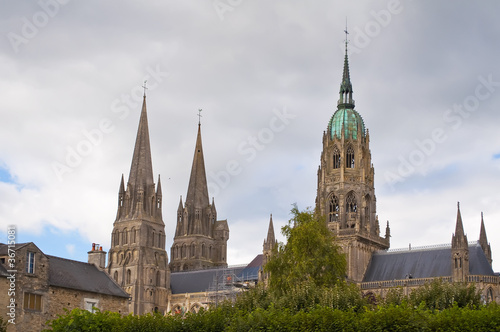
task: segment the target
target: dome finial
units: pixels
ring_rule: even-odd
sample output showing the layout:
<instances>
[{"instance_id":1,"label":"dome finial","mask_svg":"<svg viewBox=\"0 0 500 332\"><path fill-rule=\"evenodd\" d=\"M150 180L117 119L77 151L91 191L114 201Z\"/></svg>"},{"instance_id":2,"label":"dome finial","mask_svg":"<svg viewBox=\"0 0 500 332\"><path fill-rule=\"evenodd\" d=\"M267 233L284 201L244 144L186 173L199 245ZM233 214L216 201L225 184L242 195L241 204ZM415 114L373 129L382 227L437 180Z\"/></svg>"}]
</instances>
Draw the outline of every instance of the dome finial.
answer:
<instances>
[{"instance_id":1,"label":"dome finial","mask_svg":"<svg viewBox=\"0 0 500 332\"><path fill-rule=\"evenodd\" d=\"M347 51L348 41L348 37L347 35L349 34L347 28L347 16L346 19L346 27L344 31L346 35L345 42L345 52L347 58Z\"/></svg>"},{"instance_id":2,"label":"dome finial","mask_svg":"<svg viewBox=\"0 0 500 332\"><path fill-rule=\"evenodd\" d=\"M346 27L344 31L346 36L345 41L345 53L343 73L341 85L340 90L340 94L338 104L338 108L347 108L354 109L354 101L352 98L352 91L353 93L352 85L350 79L348 59L348 38L347 21L346 17Z\"/></svg>"}]
</instances>

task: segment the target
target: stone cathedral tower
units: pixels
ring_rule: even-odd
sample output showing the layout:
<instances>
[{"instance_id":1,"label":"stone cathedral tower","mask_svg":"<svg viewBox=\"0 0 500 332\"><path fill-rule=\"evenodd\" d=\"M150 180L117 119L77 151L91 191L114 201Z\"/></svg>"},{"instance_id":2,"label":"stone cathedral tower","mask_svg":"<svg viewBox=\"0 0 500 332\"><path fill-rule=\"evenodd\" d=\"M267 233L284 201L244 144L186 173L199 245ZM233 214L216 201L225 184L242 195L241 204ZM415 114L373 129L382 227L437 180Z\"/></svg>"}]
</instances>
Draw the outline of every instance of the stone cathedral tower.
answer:
<instances>
[{"instance_id":1,"label":"stone cathedral tower","mask_svg":"<svg viewBox=\"0 0 500 332\"><path fill-rule=\"evenodd\" d=\"M125 188L123 174L121 181L118 198L118 210L113 229L107 271L131 296L129 312L135 314L151 313L156 311L167 312L167 303L170 281L170 276L167 254L165 250L165 227L162 217L162 196L161 185L159 176L156 190L153 175L146 106L146 97L144 96L142 109L127 187Z\"/></svg>"},{"instance_id":2,"label":"stone cathedral tower","mask_svg":"<svg viewBox=\"0 0 500 332\"><path fill-rule=\"evenodd\" d=\"M346 254L347 262L347 278L358 283L362 280L368 264L374 251L389 248L390 229L387 224L385 237L381 237L378 219L376 212L376 201L374 189L374 170L371 160L371 153L369 147L369 135L362 118L355 109L355 104L352 97L353 91L350 79L346 41L346 49L340 95L336 110L329 123L326 131L323 135L323 148L318 174L316 209L319 214L325 216L329 228L336 236Z\"/></svg>"},{"instance_id":3,"label":"stone cathedral tower","mask_svg":"<svg viewBox=\"0 0 500 332\"><path fill-rule=\"evenodd\" d=\"M215 267L227 267L227 242L229 238L229 231L227 220L217 220L217 213L213 198L211 204L209 199L202 144L201 131L201 125L199 122L193 161L186 199L184 207L181 196L178 208L176 230L173 244L171 248L171 259L170 268L172 272L205 269Z\"/></svg>"}]
</instances>

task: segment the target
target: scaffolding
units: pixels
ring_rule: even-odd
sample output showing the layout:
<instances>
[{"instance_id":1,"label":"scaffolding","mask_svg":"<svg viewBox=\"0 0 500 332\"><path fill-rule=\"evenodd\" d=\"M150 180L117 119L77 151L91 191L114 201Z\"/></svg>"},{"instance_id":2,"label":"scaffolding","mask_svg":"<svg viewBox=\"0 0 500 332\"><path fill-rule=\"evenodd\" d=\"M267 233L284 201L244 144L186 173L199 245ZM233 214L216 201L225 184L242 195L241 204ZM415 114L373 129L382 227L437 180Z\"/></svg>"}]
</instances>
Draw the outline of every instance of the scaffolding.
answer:
<instances>
[{"instance_id":1,"label":"scaffolding","mask_svg":"<svg viewBox=\"0 0 500 332\"><path fill-rule=\"evenodd\" d=\"M244 283L242 279L237 277L233 268L226 268L217 270L213 278L213 280L208 290L207 299L209 304L216 307L223 301L228 300L234 302L237 294L241 291L244 286Z\"/></svg>"}]
</instances>

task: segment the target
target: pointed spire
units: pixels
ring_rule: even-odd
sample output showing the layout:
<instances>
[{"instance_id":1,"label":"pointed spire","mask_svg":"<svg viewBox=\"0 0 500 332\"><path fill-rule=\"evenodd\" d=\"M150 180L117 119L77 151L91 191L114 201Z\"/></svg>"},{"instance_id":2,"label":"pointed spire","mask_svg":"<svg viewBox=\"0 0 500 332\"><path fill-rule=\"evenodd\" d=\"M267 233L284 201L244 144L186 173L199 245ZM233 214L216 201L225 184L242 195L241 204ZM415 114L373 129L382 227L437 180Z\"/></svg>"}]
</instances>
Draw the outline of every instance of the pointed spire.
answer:
<instances>
[{"instance_id":1,"label":"pointed spire","mask_svg":"<svg viewBox=\"0 0 500 332\"><path fill-rule=\"evenodd\" d=\"M488 244L485 227L484 225L483 212L481 212L481 220L480 233L479 240L481 244L483 243Z\"/></svg>"},{"instance_id":2,"label":"pointed spire","mask_svg":"<svg viewBox=\"0 0 500 332\"><path fill-rule=\"evenodd\" d=\"M160 175L158 175L158 181L157 190L156 192L157 196L161 196L162 195L161 182Z\"/></svg>"},{"instance_id":3,"label":"pointed spire","mask_svg":"<svg viewBox=\"0 0 500 332\"><path fill-rule=\"evenodd\" d=\"M178 208L179 211L183 209L182 196L181 194Z\"/></svg>"},{"instance_id":4,"label":"pointed spire","mask_svg":"<svg viewBox=\"0 0 500 332\"><path fill-rule=\"evenodd\" d=\"M200 208L204 208L209 205L209 201L207 181L206 176L204 160L202 145L201 132L201 124L199 124L195 149L191 172L187 195L186 196L186 204L192 207Z\"/></svg>"},{"instance_id":5,"label":"pointed spire","mask_svg":"<svg viewBox=\"0 0 500 332\"><path fill-rule=\"evenodd\" d=\"M485 227L484 225L483 212L481 212L481 225L480 230L479 241L478 241L482 249L485 254L490 265L492 264L491 251L491 247L487 239Z\"/></svg>"},{"instance_id":6,"label":"pointed spire","mask_svg":"<svg viewBox=\"0 0 500 332\"><path fill-rule=\"evenodd\" d=\"M119 195L123 195L125 192L124 180L124 176L122 172L120 187L119 191Z\"/></svg>"},{"instance_id":7,"label":"pointed spire","mask_svg":"<svg viewBox=\"0 0 500 332\"><path fill-rule=\"evenodd\" d=\"M460 209L460 204L458 201L457 206L457 214L456 227L455 232L452 237L452 248L468 248L468 244L467 237L465 234L463 226L461 214Z\"/></svg>"},{"instance_id":8,"label":"pointed spire","mask_svg":"<svg viewBox=\"0 0 500 332\"><path fill-rule=\"evenodd\" d=\"M459 236L462 237L464 236L464 232L462 220L460 209L460 204L458 201L457 206L457 218L456 223L455 236Z\"/></svg>"},{"instance_id":9,"label":"pointed spire","mask_svg":"<svg viewBox=\"0 0 500 332\"><path fill-rule=\"evenodd\" d=\"M346 28L344 31L346 35L345 44L345 52L343 73L342 80L340 88L340 98L338 102L338 108L347 108L354 109L354 101L352 97L353 88L352 90L352 84L350 80L350 76L348 58L348 39L347 34L348 36L347 25L347 18L346 20Z\"/></svg>"},{"instance_id":10,"label":"pointed spire","mask_svg":"<svg viewBox=\"0 0 500 332\"><path fill-rule=\"evenodd\" d=\"M146 105L146 96L143 97L143 102L137 134L133 156L128 183L132 185L135 190L140 187L146 188L150 185L154 184L153 175L151 154L148 125Z\"/></svg>"},{"instance_id":11,"label":"pointed spire","mask_svg":"<svg viewBox=\"0 0 500 332\"><path fill-rule=\"evenodd\" d=\"M275 236L273 222L272 215L271 213L270 218L269 226L268 230L266 243L269 244L273 244L275 241Z\"/></svg>"}]
</instances>

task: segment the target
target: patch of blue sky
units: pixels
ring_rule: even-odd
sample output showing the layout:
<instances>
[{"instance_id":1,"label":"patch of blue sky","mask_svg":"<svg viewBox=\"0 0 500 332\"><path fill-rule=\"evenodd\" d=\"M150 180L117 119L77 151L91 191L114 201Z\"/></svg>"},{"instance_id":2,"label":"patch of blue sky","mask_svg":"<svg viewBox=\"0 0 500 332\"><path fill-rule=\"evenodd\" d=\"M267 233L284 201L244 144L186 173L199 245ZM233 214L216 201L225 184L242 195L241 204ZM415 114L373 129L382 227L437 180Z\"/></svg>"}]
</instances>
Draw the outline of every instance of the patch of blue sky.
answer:
<instances>
[{"instance_id":1,"label":"patch of blue sky","mask_svg":"<svg viewBox=\"0 0 500 332\"><path fill-rule=\"evenodd\" d=\"M0 164L0 182L9 183L15 183L15 182L12 176L7 168Z\"/></svg>"},{"instance_id":2,"label":"patch of blue sky","mask_svg":"<svg viewBox=\"0 0 500 332\"><path fill-rule=\"evenodd\" d=\"M500 159L500 153L495 154L493 155L493 159Z\"/></svg>"},{"instance_id":3,"label":"patch of blue sky","mask_svg":"<svg viewBox=\"0 0 500 332\"><path fill-rule=\"evenodd\" d=\"M86 262L88 258L87 252L91 250L91 243L79 234L78 230L73 230L69 231L56 229L52 227L46 227L41 231L36 234L24 231L18 228L16 233L16 243L23 243L32 242L45 254L79 261ZM0 243L6 243L7 239L6 230L1 229L0 232Z\"/></svg>"}]
</instances>

